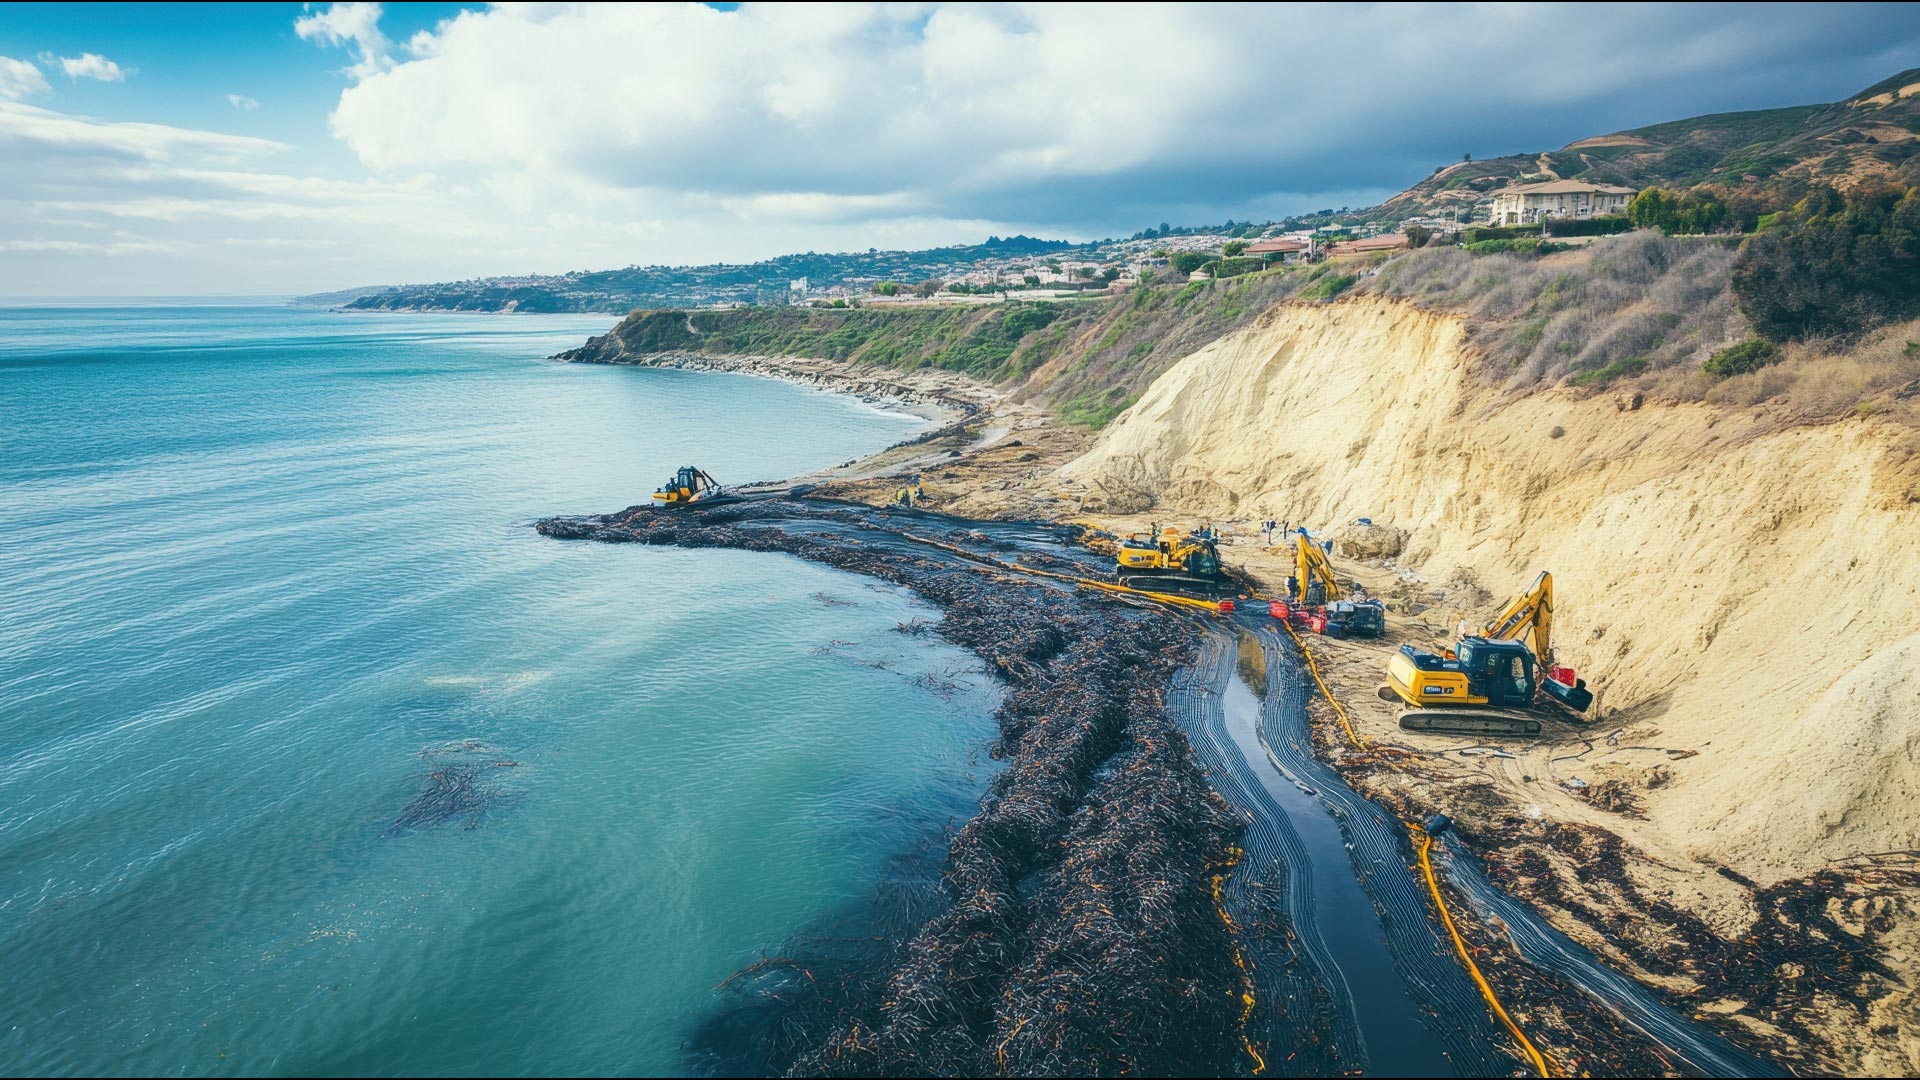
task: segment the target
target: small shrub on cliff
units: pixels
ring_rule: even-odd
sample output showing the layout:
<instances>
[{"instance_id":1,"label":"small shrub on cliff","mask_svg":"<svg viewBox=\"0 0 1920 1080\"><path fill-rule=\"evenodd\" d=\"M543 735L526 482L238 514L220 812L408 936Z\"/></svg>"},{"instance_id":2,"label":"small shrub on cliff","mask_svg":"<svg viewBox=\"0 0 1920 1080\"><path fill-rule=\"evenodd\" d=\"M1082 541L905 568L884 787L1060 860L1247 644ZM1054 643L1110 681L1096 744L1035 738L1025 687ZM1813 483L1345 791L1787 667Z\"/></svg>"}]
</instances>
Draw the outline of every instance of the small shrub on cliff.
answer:
<instances>
[{"instance_id":1,"label":"small shrub on cliff","mask_svg":"<svg viewBox=\"0 0 1920 1080\"><path fill-rule=\"evenodd\" d=\"M1776 362L1779 358L1779 349L1771 343L1763 340L1752 339L1715 352L1703 365L1703 371L1708 375L1717 379L1723 379L1734 375L1747 373Z\"/></svg>"},{"instance_id":2,"label":"small shrub on cliff","mask_svg":"<svg viewBox=\"0 0 1920 1080\"><path fill-rule=\"evenodd\" d=\"M1358 281L1358 276L1349 274L1330 274L1321 278L1299 294L1300 298L1310 300L1332 299L1348 289Z\"/></svg>"}]
</instances>

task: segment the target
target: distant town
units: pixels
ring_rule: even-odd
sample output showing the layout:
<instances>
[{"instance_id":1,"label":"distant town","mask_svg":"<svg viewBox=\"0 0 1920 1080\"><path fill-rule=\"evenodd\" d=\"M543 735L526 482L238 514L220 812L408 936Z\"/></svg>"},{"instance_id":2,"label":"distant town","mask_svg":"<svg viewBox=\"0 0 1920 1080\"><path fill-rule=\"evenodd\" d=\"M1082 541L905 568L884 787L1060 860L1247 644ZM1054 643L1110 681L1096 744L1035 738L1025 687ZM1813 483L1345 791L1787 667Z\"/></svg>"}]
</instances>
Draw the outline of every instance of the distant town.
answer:
<instances>
[{"instance_id":1,"label":"distant town","mask_svg":"<svg viewBox=\"0 0 1920 1080\"><path fill-rule=\"evenodd\" d=\"M1588 236L1630 227L1626 212L1635 188L1525 175L1502 189L1482 191L1476 185L1447 191L1443 206L1409 207L1402 198L1358 212L1345 207L1263 223L1228 221L1218 226L1176 227L1165 223L1127 237L1080 244L1021 236L990 238L982 244L923 250L790 255L753 264L717 264L689 267L635 266L613 271L495 277L450 283L363 288L300 298L297 302L359 310L582 311L624 312L636 307L720 308L747 305L857 306L986 303L1012 298L1061 298L1104 294L1175 275L1180 280L1232 277L1290 263L1403 248L1554 235L1557 223Z\"/></svg>"}]
</instances>

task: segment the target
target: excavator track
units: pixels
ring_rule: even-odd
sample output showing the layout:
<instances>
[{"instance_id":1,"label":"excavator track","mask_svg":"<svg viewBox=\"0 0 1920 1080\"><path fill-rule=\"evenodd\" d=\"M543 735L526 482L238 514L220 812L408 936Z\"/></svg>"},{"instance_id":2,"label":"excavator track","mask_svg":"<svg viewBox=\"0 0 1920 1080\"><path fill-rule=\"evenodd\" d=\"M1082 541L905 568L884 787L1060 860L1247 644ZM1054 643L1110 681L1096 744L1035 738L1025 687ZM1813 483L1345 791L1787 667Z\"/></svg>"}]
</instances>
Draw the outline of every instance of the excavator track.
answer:
<instances>
[{"instance_id":1,"label":"excavator track","mask_svg":"<svg viewBox=\"0 0 1920 1080\"><path fill-rule=\"evenodd\" d=\"M1229 583L1219 578L1163 573L1118 574L1118 583L1128 588L1144 591L1168 593L1200 599L1210 600L1219 598L1231 590Z\"/></svg>"},{"instance_id":2,"label":"excavator track","mask_svg":"<svg viewBox=\"0 0 1920 1080\"><path fill-rule=\"evenodd\" d=\"M1537 719L1520 714L1502 711L1467 709L1438 710L1421 708L1402 711L1397 722L1403 730L1433 734L1448 734L1531 737L1541 734L1542 723Z\"/></svg>"}]
</instances>

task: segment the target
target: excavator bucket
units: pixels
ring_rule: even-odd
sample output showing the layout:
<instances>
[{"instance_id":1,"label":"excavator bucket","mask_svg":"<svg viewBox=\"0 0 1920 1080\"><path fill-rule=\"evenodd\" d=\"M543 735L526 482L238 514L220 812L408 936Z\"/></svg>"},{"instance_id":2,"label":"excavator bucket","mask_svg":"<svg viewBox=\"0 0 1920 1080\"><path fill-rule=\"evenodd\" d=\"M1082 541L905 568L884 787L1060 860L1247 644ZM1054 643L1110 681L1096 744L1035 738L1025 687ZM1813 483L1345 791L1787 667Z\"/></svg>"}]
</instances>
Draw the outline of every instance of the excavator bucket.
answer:
<instances>
[{"instance_id":1,"label":"excavator bucket","mask_svg":"<svg viewBox=\"0 0 1920 1080\"><path fill-rule=\"evenodd\" d=\"M1571 679L1572 673L1569 669L1555 668L1541 682L1540 687L1543 692L1562 706L1577 714L1584 714L1593 703L1593 695L1585 686L1584 680L1573 680L1571 685L1555 676L1562 671Z\"/></svg>"}]
</instances>

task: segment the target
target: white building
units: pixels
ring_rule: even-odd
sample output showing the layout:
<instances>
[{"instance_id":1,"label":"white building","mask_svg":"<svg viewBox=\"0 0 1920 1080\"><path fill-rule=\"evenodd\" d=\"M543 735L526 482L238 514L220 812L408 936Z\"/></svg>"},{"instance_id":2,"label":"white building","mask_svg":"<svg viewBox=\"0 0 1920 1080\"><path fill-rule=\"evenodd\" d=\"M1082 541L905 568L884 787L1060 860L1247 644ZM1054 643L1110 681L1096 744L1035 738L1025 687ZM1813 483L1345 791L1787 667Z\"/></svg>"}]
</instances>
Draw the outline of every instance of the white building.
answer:
<instances>
[{"instance_id":1,"label":"white building","mask_svg":"<svg viewBox=\"0 0 1920 1080\"><path fill-rule=\"evenodd\" d=\"M1625 213L1628 201L1638 192L1631 188L1567 180L1508 187L1495 193L1492 212L1492 224L1509 225L1534 223L1545 217L1584 218L1602 215Z\"/></svg>"}]
</instances>

